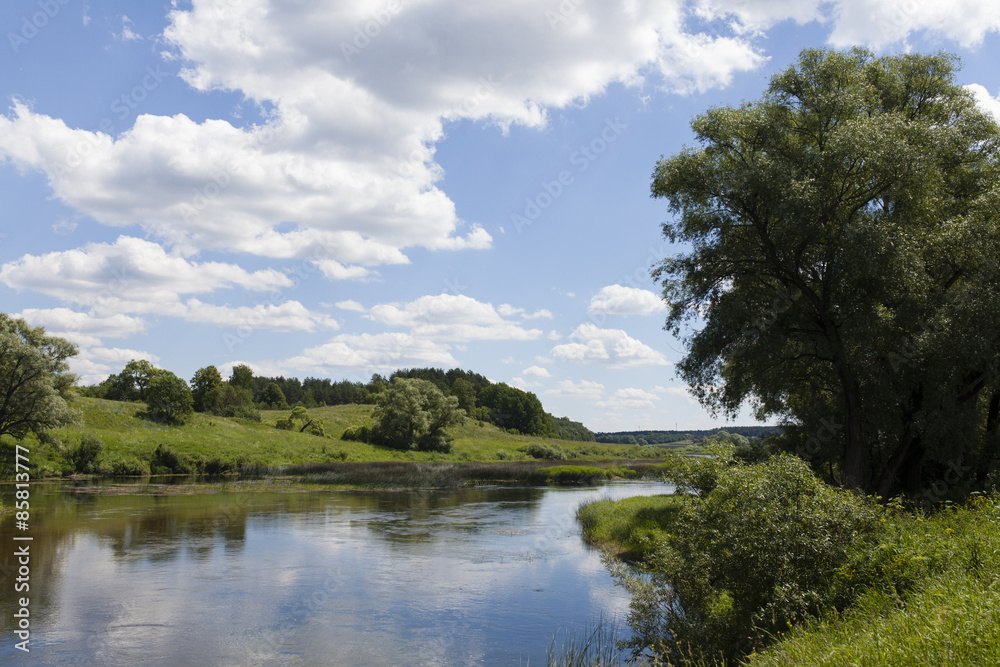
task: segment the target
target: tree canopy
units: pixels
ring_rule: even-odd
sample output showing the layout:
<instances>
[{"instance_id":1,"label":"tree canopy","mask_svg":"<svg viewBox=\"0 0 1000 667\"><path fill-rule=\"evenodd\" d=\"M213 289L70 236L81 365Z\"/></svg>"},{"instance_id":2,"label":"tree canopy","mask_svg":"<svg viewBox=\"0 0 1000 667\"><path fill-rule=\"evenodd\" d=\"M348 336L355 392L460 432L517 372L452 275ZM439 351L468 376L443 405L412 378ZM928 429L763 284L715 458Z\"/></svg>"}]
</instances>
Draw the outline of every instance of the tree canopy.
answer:
<instances>
[{"instance_id":1,"label":"tree canopy","mask_svg":"<svg viewBox=\"0 0 1000 667\"><path fill-rule=\"evenodd\" d=\"M77 354L77 347L64 339L47 335L42 327L31 327L22 319L15 319L0 312L0 436L8 434L16 438L22 438L29 432L39 433L73 421L73 412L67 404L70 389L76 377L69 373L68 359Z\"/></svg>"},{"instance_id":2,"label":"tree canopy","mask_svg":"<svg viewBox=\"0 0 1000 667\"><path fill-rule=\"evenodd\" d=\"M1000 417L1000 186L1000 128L955 81L956 59L948 54L881 57L859 48L848 52L805 50L793 66L774 77L762 99L736 107L717 107L695 118L691 126L700 145L657 163L652 182L652 196L666 198L675 218L662 227L668 240L687 244L688 251L665 260L654 270L670 306L666 327L676 333L687 328L687 354L677 368L705 406L734 415L748 399L760 418L780 417L787 423L785 444L832 480L887 496L903 491L915 493L950 475L952 488L982 482L996 468Z\"/></svg>"},{"instance_id":3,"label":"tree canopy","mask_svg":"<svg viewBox=\"0 0 1000 667\"><path fill-rule=\"evenodd\" d=\"M375 439L382 444L400 449L414 449L422 451L450 451L450 444L444 432L445 428L460 421L466 415L458 406L458 398L446 396L432 383L426 380L396 377L380 395L373 416L376 420Z\"/></svg>"}]
</instances>

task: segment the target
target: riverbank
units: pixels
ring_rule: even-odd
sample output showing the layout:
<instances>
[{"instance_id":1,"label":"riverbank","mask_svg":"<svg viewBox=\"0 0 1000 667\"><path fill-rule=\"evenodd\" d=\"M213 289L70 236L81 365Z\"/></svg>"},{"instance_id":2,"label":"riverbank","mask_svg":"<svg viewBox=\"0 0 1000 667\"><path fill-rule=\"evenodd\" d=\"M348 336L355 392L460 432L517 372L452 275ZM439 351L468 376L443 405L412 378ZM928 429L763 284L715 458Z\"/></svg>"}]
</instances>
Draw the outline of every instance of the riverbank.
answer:
<instances>
[{"instance_id":1,"label":"riverbank","mask_svg":"<svg viewBox=\"0 0 1000 667\"><path fill-rule=\"evenodd\" d=\"M946 506L931 512L893 508L883 509L878 541L869 558L856 566L870 568L870 573L831 573L867 582L846 610L822 612L819 618L794 626L764 649L745 657L739 664L755 667L779 667L858 664L891 666L918 664L944 664L970 667L1000 663L1000 499L976 497L964 506ZM655 540L669 541L670 526L680 506L668 497L653 496L587 503L577 513L587 541L609 547L625 556L649 561Z\"/></svg>"},{"instance_id":2,"label":"riverbank","mask_svg":"<svg viewBox=\"0 0 1000 667\"><path fill-rule=\"evenodd\" d=\"M549 466L571 461L635 461L654 458L676 449L571 441L520 435L499 429L494 425L469 419L449 430L453 448L450 453L403 451L340 438L345 431L371 423L371 405L343 405L309 409L309 418L323 425L324 436L275 428L278 421L288 417L289 411L263 411L261 422L196 413L186 425L170 426L146 419L144 404L79 397L72 402L81 415L77 425L55 429L40 441L31 435L22 443L30 449L33 478L68 476L81 469L77 454L83 440L93 443L97 453L86 472L124 476L173 473L191 473L215 475L276 469L289 466L382 462L447 463L463 464L475 462L508 463L549 461ZM13 440L5 439L3 445L11 448Z\"/></svg>"}]
</instances>

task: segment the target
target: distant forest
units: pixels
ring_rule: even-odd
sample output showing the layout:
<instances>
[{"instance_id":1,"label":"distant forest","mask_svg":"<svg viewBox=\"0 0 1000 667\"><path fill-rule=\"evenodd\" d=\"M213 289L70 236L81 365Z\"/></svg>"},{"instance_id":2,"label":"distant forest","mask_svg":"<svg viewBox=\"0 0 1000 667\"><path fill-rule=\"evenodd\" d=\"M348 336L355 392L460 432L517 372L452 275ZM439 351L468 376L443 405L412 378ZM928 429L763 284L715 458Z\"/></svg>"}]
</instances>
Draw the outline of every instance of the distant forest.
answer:
<instances>
[{"instance_id":1,"label":"distant forest","mask_svg":"<svg viewBox=\"0 0 1000 667\"><path fill-rule=\"evenodd\" d=\"M658 431L635 431L599 432L595 434L597 442L613 444L668 444L688 440L697 441L723 431L733 434L738 434L748 438L755 438L771 433L781 431L780 427L770 426L729 426L705 430L679 431L672 430Z\"/></svg>"}]
</instances>

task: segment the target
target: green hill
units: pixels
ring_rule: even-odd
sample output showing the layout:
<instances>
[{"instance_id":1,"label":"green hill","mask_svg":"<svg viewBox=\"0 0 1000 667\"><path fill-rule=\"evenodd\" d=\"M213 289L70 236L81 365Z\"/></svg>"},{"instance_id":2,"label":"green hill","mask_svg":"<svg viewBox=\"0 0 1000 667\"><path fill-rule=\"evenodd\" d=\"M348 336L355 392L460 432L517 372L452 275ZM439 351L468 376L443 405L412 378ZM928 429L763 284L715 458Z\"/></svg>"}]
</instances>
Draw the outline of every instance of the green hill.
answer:
<instances>
[{"instance_id":1,"label":"green hill","mask_svg":"<svg viewBox=\"0 0 1000 667\"><path fill-rule=\"evenodd\" d=\"M146 419L145 404L79 397L72 403L81 413L80 425L55 429L40 442L31 436L24 443L31 451L31 463L46 477L72 472L70 455L87 433L99 438L104 447L97 462L107 471L118 461L151 462L158 445L165 445L168 449L193 463L213 461L226 464L220 470L228 470L237 465L268 466L347 461L506 461L535 460L527 451L532 445L541 458L563 458L571 460L605 460L649 457L652 453L639 447L580 442L511 434L491 424L468 419L448 432L454 438L452 452L448 454L397 450L339 439L344 431L370 422L373 406L353 404L313 408L308 411L310 417L322 422L325 432L324 437L274 428L278 419L288 417L290 410L262 411L261 422L196 413L189 422L181 426L170 426Z\"/></svg>"}]
</instances>

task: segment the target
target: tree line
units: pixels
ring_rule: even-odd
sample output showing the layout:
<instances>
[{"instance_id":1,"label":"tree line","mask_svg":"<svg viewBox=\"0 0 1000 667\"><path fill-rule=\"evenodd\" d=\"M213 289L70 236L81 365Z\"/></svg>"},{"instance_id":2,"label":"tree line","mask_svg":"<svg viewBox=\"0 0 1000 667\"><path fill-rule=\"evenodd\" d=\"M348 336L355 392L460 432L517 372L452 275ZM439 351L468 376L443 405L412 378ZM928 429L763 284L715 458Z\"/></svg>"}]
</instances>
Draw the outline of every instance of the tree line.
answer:
<instances>
[{"instance_id":1,"label":"tree line","mask_svg":"<svg viewBox=\"0 0 1000 667\"><path fill-rule=\"evenodd\" d=\"M147 402L151 417L178 424L195 412L206 412L220 416L259 420L261 409L286 409L296 406L307 408L347 404L376 404L396 379L420 380L432 386L445 397L455 399L455 407L469 417L516 433L573 440L595 441L594 434L581 423L548 414L535 394L501 383L493 383L480 374L460 369L420 368L399 370L387 376L375 373L367 383L307 377L303 382L296 378L255 376L252 369L244 363L234 366L227 380L213 364L197 370L189 384L169 371L156 368L147 360L131 360L119 373L113 374L97 385L81 388L81 394L111 400Z\"/></svg>"}]
</instances>

